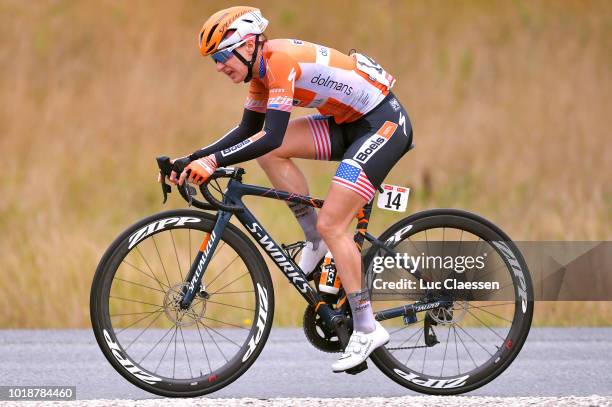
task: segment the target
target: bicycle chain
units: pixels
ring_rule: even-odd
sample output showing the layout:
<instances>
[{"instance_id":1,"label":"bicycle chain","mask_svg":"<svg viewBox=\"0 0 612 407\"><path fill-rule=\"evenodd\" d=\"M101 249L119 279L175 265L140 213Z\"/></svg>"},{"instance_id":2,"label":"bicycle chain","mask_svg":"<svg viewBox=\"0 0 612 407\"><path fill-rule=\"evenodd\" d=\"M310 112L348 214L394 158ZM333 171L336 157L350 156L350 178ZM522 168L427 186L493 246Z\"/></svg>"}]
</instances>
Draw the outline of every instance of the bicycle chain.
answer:
<instances>
[{"instance_id":1,"label":"bicycle chain","mask_svg":"<svg viewBox=\"0 0 612 407\"><path fill-rule=\"evenodd\" d=\"M396 350L409 349L426 348L430 347L431 346L424 345L421 345L417 346L399 347L390 348L386 348L384 349L391 350Z\"/></svg>"}]
</instances>

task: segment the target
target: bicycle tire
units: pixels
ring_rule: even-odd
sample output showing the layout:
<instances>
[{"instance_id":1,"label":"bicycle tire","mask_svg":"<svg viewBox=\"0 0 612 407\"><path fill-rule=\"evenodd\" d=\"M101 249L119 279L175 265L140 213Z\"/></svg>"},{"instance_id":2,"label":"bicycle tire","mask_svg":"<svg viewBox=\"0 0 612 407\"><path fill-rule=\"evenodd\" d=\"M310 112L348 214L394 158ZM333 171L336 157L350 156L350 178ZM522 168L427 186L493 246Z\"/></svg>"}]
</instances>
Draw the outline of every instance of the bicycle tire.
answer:
<instances>
[{"instance_id":1,"label":"bicycle tire","mask_svg":"<svg viewBox=\"0 0 612 407\"><path fill-rule=\"evenodd\" d=\"M509 272L515 294L513 320L502 347L483 365L472 370L467 374L448 375L450 376L425 374L425 357L422 372L409 368L397 360L387 348L392 348L391 343L379 348L372 353L371 359L382 372L400 385L420 393L435 395L453 395L468 392L487 384L503 372L512 362L520 351L528 335L533 315L533 291L531 279L525 260L518 249L501 229L489 221L477 215L464 211L452 209L435 209L417 213L399 221L383 232L379 238L381 241L388 242L399 237L403 241L424 231L447 227L454 227L473 233L487 241L495 240L504 242L511 251L523 271L524 286L515 272ZM522 287L525 291L527 300L526 308L518 292ZM511 267L506 257L500 256L509 270ZM446 341L447 347L451 334L450 323ZM457 330L453 327L455 334L455 345L457 350ZM412 352L414 353L419 342L418 337ZM374 252L369 252L366 258L372 258ZM426 358L428 347L424 347L423 351ZM460 358L457 352L458 366ZM442 362L442 372L444 369L444 362ZM366 270L370 269L366 263ZM444 358L447 354L445 349Z\"/></svg>"},{"instance_id":2,"label":"bicycle tire","mask_svg":"<svg viewBox=\"0 0 612 407\"><path fill-rule=\"evenodd\" d=\"M222 348L234 347L230 328L214 328L196 320L206 318L210 309L219 304L229 307L248 309L233 301L212 303L210 298L200 300L202 313L190 310L172 320L173 315L179 315L178 311L172 310L156 316L157 324L166 326L174 323L174 364L171 378L155 372L152 368L137 362L134 356L126 351L137 340L144 337L142 333L126 346L126 340L117 339L120 334L132 332L127 328L115 332L112 317L123 319L126 314L111 315L109 310L117 307L116 297L110 296L114 286L123 287L126 280L117 278L118 268L125 266L124 259L152 238L162 266L167 273L156 241L165 237L161 233L169 232L174 250L179 271L181 267L175 240L179 241L177 235L186 231L189 235L189 247L187 251L191 252L191 235L212 231L216 217L206 212L184 209L158 213L142 220L125 230L111 245L100 260L92 284L90 299L90 314L92 326L98 345L113 368L131 383L148 392L167 397L195 397L211 393L228 385L240 377L255 361L265 345L271 329L274 313L274 290L268 268L260 253L244 233L232 224L228 224L221 238L220 246L223 242L237 254L229 271L239 270L235 264L236 257L241 260L250 278L243 279L239 284L253 286L253 295L240 297L256 304L252 321L245 319L243 327L237 325L236 331L243 333L248 330L243 343L233 342L239 348L229 360ZM200 369L200 376L174 378L177 361L177 343L180 329L190 375L192 371L187 345L197 341L196 329L183 329L188 323L196 327L208 362L209 373L203 374L202 366L194 366ZM213 369L206 346L205 333L208 334L227 363ZM173 303L168 298L173 298L181 287L180 282L173 286L166 274L168 291L164 294L162 307ZM132 281L139 293L146 292L139 286L162 292L166 284L160 281L159 288ZM164 353L157 366L167 366ZM134 244L134 238L139 232L141 240ZM222 287L220 294L233 294ZM228 271L222 270L217 278ZM134 290L131 285L125 291ZM168 351L172 338L165 349ZM184 337L196 339L186 341ZM165 314L167 321L160 317ZM219 250L218 246L212 261ZM150 312L162 313L158 310Z\"/></svg>"}]
</instances>

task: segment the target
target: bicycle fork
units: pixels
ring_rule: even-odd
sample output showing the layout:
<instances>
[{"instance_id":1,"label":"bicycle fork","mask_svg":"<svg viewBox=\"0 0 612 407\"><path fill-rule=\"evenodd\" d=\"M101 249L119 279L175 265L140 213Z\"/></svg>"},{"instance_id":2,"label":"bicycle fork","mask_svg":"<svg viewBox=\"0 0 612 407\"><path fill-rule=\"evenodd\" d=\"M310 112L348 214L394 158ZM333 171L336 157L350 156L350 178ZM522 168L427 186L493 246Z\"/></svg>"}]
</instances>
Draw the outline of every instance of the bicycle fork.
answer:
<instances>
[{"instance_id":1,"label":"bicycle fork","mask_svg":"<svg viewBox=\"0 0 612 407\"><path fill-rule=\"evenodd\" d=\"M217 219L214 227L211 233L206 233L199 250L190 268L185 280L186 285L183 289L183 295L180 304L180 308L184 310L189 308L196 294L200 289L204 272L207 268L219 243L220 238L232 215L230 212L220 211L217 214Z\"/></svg>"}]
</instances>

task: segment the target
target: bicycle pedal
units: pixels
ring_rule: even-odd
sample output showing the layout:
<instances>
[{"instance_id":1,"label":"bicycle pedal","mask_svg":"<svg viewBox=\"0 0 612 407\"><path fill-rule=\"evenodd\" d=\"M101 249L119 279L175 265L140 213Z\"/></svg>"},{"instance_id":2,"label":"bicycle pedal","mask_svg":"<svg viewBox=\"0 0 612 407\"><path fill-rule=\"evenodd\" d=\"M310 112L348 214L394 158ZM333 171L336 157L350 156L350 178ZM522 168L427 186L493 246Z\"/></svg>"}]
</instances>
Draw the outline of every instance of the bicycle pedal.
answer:
<instances>
[{"instance_id":1,"label":"bicycle pedal","mask_svg":"<svg viewBox=\"0 0 612 407\"><path fill-rule=\"evenodd\" d=\"M364 371L368 369L368 366L366 360L358 365L352 368L345 370L344 372L348 374L355 375Z\"/></svg>"}]
</instances>

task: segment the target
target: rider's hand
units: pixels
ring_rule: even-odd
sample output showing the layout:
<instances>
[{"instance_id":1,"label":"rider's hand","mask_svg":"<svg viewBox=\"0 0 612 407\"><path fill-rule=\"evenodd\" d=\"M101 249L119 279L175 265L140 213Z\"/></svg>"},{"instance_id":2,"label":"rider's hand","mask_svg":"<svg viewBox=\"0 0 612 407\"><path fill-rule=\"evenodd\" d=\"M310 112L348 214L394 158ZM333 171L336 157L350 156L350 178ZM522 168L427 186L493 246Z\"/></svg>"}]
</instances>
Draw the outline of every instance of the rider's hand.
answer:
<instances>
[{"instance_id":1,"label":"rider's hand","mask_svg":"<svg viewBox=\"0 0 612 407\"><path fill-rule=\"evenodd\" d=\"M168 177L170 182L176 185L177 183L178 185L179 181L178 175L176 171L172 170L170 176ZM188 158L188 156L184 156L186 157L181 157L169 160L172 165L178 160L185 160L187 161L183 164L186 165L189 163ZM158 182L162 183L162 178L161 174L162 173L158 174Z\"/></svg>"},{"instance_id":2,"label":"rider's hand","mask_svg":"<svg viewBox=\"0 0 612 407\"><path fill-rule=\"evenodd\" d=\"M212 154L192 162L188 165L182 173L179 179L179 185L182 185L184 181L187 176L187 171L190 171L189 177L189 181L200 185L204 182L213 174L217 167L216 159L213 153Z\"/></svg>"}]
</instances>

